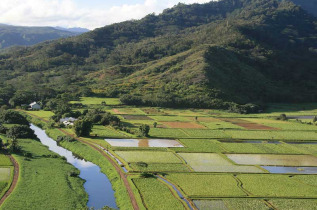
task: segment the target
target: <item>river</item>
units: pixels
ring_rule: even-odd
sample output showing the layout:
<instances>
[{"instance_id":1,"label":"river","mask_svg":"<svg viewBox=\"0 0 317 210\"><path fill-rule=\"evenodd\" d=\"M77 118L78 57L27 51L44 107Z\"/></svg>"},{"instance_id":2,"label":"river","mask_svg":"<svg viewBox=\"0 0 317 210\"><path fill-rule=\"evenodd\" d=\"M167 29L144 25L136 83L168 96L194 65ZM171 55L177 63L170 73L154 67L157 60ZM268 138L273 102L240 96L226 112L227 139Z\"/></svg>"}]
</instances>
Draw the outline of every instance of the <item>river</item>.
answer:
<instances>
[{"instance_id":1,"label":"river","mask_svg":"<svg viewBox=\"0 0 317 210\"><path fill-rule=\"evenodd\" d=\"M112 186L107 176L101 172L100 167L90 162L76 158L71 151L69 151L62 147L57 145L57 142L52 139L48 137L44 130L32 124L31 128L35 133L40 140L42 144L48 146L50 150L66 158L68 163L72 164L75 167L81 171L79 177L85 180L84 187L89 197L87 205L89 207L93 207L96 209L100 209L105 206L108 206L112 208L117 208L115 200L114 193Z\"/></svg>"}]
</instances>

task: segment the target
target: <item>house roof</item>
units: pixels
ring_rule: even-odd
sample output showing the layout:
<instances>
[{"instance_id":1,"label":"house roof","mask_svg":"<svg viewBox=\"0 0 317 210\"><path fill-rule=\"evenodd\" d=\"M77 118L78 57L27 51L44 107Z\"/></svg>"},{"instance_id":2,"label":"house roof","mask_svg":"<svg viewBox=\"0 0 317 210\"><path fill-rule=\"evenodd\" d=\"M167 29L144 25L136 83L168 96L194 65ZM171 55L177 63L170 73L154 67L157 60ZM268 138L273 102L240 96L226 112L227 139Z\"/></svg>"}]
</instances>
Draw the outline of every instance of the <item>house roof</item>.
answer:
<instances>
[{"instance_id":1,"label":"house roof","mask_svg":"<svg viewBox=\"0 0 317 210\"><path fill-rule=\"evenodd\" d=\"M64 118L60 119L60 122L66 122L64 121L73 122L77 120L78 119L71 117L67 117L69 118Z\"/></svg>"},{"instance_id":2,"label":"house roof","mask_svg":"<svg viewBox=\"0 0 317 210\"><path fill-rule=\"evenodd\" d=\"M40 105L36 102L34 102L29 105L31 106L36 105Z\"/></svg>"}]
</instances>

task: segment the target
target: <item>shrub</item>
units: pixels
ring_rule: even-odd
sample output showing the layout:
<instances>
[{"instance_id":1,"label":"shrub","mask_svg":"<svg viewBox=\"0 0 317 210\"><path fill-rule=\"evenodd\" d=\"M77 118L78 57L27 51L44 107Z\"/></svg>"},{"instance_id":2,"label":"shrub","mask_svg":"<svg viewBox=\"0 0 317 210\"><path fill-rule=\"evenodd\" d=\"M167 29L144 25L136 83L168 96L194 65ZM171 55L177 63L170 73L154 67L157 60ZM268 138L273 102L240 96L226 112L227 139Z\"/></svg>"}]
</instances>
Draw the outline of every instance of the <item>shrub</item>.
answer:
<instances>
[{"instance_id":1,"label":"shrub","mask_svg":"<svg viewBox=\"0 0 317 210\"><path fill-rule=\"evenodd\" d=\"M148 125L143 124L143 126L142 124L139 128L139 131L141 136L145 136L145 137L149 135L150 130L150 126Z\"/></svg>"}]
</instances>

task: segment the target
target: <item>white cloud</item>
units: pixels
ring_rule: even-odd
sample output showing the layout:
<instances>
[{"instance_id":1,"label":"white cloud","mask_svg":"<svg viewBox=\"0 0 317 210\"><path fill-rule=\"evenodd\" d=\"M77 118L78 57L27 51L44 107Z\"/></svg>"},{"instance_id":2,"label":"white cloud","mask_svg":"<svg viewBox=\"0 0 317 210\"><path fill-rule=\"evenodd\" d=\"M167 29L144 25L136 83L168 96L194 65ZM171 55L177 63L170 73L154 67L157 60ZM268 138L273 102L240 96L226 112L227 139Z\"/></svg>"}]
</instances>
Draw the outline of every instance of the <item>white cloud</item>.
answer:
<instances>
[{"instance_id":1,"label":"white cloud","mask_svg":"<svg viewBox=\"0 0 317 210\"><path fill-rule=\"evenodd\" d=\"M0 23L12 24L15 25L38 26L53 26L76 27L83 27L91 29L104 26L113 23L133 19L139 19L150 13L156 12L156 14L160 13L165 9L173 6L180 2L189 4L194 3L205 3L211 0L146 0L141 4L126 4L110 7L110 8L103 5L97 5L89 9L83 7L79 7L75 0L0 0Z\"/></svg>"}]
</instances>

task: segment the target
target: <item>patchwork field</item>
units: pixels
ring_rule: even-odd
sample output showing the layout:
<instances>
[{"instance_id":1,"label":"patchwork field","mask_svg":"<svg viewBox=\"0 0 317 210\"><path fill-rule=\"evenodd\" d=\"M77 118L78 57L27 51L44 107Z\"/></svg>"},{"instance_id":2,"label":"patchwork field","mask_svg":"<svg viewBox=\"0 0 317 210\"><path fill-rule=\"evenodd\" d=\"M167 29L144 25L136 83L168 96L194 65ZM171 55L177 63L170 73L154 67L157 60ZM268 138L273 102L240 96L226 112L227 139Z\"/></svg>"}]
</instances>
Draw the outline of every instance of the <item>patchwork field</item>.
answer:
<instances>
[{"instance_id":1,"label":"patchwork field","mask_svg":"<svg viewBox=\"0 0 317 210\"><path fill-rule=\"evenodd\" d=\"M204 129L205 127L205 126L192 122L160 122L167 126L171 128L197 128Z\"/></svg>"},{"instance_id":2,"label":"patchwork field","mask_svg":"<svg viewBox=\"0 0 317 210\"><path fill-rule=\"evenodd\" d=\"M82 98L81 100L89 109L100 108L111 112L120 118L124 127L135 132L130 133L108 126L94 125L90 137L82 138L88 142L109 149L123 164L127 171L125 175L131 179L131 183L136 189L135 193L140 199L139 204L142 209L189 209L188 204L180 199L187 199L197 209L264 210L277 209L282 210L317 209L317 124L310 119L291 119L284 121L276 119L282 114L289 116L317 115L317 104L309 105L306 110L301 110L302 105L275 105L264 113L246 115L226 112L219 110L191 109L176 109L156 107L137 107L123 105L113 99L95 98ZM150 126L149 136L141 137L138 132L139 126L145 124ZM50 112L30 112L48 118ZM164 183L153 175L159 175L171 184ZM101 101L106 101L106 105L101 105ZM181 147L175 146L178 143Z\"/></svg>"}]
</instances>

